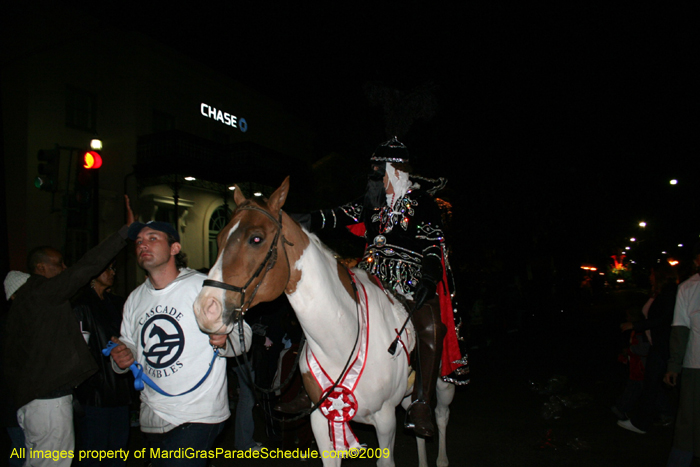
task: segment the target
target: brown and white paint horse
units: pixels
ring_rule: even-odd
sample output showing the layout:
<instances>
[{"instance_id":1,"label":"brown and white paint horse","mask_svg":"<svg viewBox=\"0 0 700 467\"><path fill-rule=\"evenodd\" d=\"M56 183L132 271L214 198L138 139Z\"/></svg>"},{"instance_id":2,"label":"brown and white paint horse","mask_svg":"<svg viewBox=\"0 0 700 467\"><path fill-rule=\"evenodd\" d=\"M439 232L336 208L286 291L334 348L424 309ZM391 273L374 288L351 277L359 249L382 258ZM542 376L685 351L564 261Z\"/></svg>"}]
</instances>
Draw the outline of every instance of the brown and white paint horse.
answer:
<instances>
[{"instance_id":1,"label":"brown and white paint horse","mask_svg":"<svg viewBox=\"0 0 700 467\"><path fill-rule=\"evenodd\" d=\"M241 313L258 303L272 300L285 292L306 335L306 344L330 378L335 381L341 374L354 348L358 333L358 304L349 274L317 237L304 230L282 210L289 190L288 176L266 203L255 199L246 199L238 188L233 191L237 208L226 228L219 233L218 242L220 253L195 304L195 312L200 328L207 333L230 332ZM365 366L354 392L358 409L352 421L370 424L376 428L380 448L388 449L389 457L377 459L377 466L394 466L394 447L396 428L395 407L405 399L404 407L410 402L409 371L406 354L400 349L394 357L386 351L407 315L404 307L384 293L364 270L352 269L358 287L367 295L369 327ZM445 433L454 386L439 379L436 416L440 436L438 466L448 466L445 445ZM311 413L312 428L320 451L335 449L329 437L329 423L319 409ZM321 389L312 374L305 358L300 358L300 365L305 387L314 403L321 398ZM404 340L409 352L414 344L414 331L410 322ZM424 439L418 438L420 466L427 466ZM323 458L324 466L340 466L340 458Z\"/></svg>"}]
</instances>

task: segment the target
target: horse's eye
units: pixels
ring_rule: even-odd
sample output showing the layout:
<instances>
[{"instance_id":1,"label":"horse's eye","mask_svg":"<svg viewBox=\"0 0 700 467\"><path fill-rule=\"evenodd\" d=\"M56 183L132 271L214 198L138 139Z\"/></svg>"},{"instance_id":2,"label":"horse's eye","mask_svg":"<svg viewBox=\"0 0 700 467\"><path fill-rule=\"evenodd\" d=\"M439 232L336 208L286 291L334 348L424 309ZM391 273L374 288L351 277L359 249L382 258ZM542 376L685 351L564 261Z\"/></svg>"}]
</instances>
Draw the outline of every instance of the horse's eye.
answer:
<instances>
[{"instance_id":1,"label":"horse's eye","mask_svg":"<svg viewBox=\"0 0 700 467\"><path fill-rule=\"evenodd\" d=\"M263 241L262 237L255 235L249 239L249 244L253 245L257 245L261 243Z\"/></svg>"}]
</instances>

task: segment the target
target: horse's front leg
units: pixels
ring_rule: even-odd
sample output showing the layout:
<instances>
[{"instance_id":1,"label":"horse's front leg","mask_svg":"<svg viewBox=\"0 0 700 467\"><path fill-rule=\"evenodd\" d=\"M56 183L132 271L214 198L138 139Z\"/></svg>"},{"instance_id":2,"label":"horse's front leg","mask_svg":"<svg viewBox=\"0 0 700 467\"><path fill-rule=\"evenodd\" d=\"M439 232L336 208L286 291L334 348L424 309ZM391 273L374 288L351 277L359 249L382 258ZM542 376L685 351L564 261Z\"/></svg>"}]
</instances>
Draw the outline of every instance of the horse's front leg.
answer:
<instances>
[{"instance_id":1,"label":"horse's front leg","mask_svg":"<svg viewBox=\"0 0 700 467\"><path fill-rule=\"evenodd\" d=\"M309 417L319 453L322 457L323 467L338 467L341 465L341 461L340 457L332 457L328 454L334 449L329 436L329 432L328 421L319 410L314 410ZM324 457L324 452L326 453Z\"/></svg>"},{"instance_id":2,"label":"horse's front leg","mask_svg":"<svg viewBox=\"0 0 700 467\"><path fill-rule=\"evenodd\" d=\"M379 447L382 451L382 455L378 456L377 467L395 467L394 455L394 451L396 431L396 421L395 406L389 403L385 403L380 411L376 413L372 416L373 421L377 434ZM384 456L385 453L389 455Z\"/></svg>"},{"instance_id":3,"label":"horse's front leg","mask_svg":"<svg viewBox=\"0 0 700 467\"><path fill-rule=\"evenodd\" d=\"M449 463L446 450L446 430L449 419L450 411L449 407L454 397L455 391L455 385L443 381L442 378L438 378L436 386L437 405L435 411L436 420L439 434L439 451L437 461L437 467L447 467Z\"/></svg>"}]
</instances>

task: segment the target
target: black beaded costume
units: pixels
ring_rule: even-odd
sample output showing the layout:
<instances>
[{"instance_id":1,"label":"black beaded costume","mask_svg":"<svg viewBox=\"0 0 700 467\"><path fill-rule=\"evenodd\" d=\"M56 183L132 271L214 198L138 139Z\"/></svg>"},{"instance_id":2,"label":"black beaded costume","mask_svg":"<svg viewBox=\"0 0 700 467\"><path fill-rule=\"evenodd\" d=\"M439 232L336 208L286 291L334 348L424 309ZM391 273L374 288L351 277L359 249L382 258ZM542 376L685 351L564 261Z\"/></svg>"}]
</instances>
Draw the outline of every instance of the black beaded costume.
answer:
<instances>
[{"instance_id":1,"label":"black beaded costume","mask_svg":"<svg viewBox=\"0 0 700 467\"><path fill-rule=\"evenodd\" d=\"M394 202L393 210L387 206L376 208L364 208L362 198L336 208L312 212L310 230L315 231L327 228L344 227L364 221L366 238L368 245L361 261L358 266L377 276L396 293L412 300L417 284L424 275L430 276L438 283L442 278L442 263L444 235L442 231L440 214L435 201L430 194L420 188L417 183L413 188ZM366 209L373 209L370 215L362 215Z\"/></svg>"}]
</instances>

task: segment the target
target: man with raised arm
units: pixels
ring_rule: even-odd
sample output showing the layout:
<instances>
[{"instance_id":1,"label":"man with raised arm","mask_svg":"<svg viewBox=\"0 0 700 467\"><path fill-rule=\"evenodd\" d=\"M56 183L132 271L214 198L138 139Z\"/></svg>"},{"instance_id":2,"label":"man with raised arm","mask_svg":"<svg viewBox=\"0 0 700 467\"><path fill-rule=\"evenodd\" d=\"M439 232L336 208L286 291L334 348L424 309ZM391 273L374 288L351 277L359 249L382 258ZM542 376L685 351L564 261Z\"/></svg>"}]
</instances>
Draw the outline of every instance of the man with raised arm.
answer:
<instances>
[{"instance_id":1,"label":"man with raised arm","mask_svg":"<svg viewBox=\"0 0 700 467\"><path fill-rule=\"evenodd\" d=\"M74 441L72 389L96 372L97 366L90 353L75 317L69 299L96 274L100 273L126 244L127 231L134 218L128 210L126 225L85 254L77 263L67 269L60 251L48 246L37 247L28 254L27 266L31 276L17 292L8 317L4 350L4 360L7 382L18 408L17 419L25 434L27 451L27 466L70 466L74 455ZM52 452L60 453L57 458L53 457Z\"/></svg>"}]
</instances>

